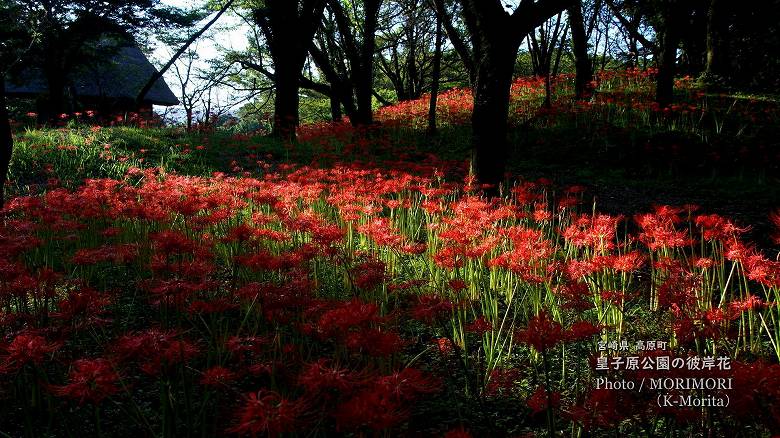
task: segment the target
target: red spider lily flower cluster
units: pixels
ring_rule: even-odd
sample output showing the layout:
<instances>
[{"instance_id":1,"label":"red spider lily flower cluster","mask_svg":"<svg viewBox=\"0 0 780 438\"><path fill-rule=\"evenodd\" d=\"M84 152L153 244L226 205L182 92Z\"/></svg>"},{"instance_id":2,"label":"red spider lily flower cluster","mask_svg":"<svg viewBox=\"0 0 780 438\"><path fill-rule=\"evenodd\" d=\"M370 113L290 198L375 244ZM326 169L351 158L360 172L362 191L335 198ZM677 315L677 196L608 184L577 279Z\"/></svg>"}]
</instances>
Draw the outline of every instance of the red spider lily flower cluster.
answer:
<instances>
[{"instance_id":1,"label":"red spider lily flower cluster","mask_svg":"<svg viewBox=\"0 0 780 438\"><path fill-rule=\"evenodd\" d=\"M70 373L70 381L67 385L53 387L53 392L58 396L70 398L76 400L80 403L89 402L97 404L106 398L120 391L118 382L120 378L114 367L110 361L102 358L97 359L80 359L73 363L73 367Z\"/></svg>"},{"instance_id":2,"label":"red spider lily flower cluster","mask_svg":"<svg viewBox=\"0 0 780 438\"><path fill-rule=\"evenodd\" d=\"M545 311L541 311L539 314L530 319L526 328L519 330L515 333L515 339L532 347L538 352L542 353L546 352L560 343L565 341L570 342L582 340L590 338L600 333L601 328L587 321L576 321L569 329L565 329L557 322Z\"/></svg>"}]
</instances>

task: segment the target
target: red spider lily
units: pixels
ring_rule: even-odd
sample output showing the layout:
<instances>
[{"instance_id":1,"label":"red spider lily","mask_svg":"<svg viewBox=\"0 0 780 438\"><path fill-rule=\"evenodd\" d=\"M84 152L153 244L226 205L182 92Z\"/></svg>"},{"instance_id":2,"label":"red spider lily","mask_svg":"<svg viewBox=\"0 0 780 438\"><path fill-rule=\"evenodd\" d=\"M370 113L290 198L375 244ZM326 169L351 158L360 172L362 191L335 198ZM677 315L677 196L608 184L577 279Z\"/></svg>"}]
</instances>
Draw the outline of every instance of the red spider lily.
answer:
<instances>
[{"instance_id":1,"label":"red spider lily","mask_svg":"<svg viewBox=\"0 0 780 438\"><path fill-rule=\"evenodd\" d=\"M392 284L388 284L388 291L395 292L407 290L414 288L420 289L421 288L429 283L429 281L424 279L414 279Z\"/></svg>"},{"instance_id":2,"label":"red spider lily","mask_svg":"<svg viewBox=\"0 0 780 438\"><path fill-rule=\"evenodd\" d=\"M676 230L675 224L679 222L679 218L675 215L671 214L645 214L635 216L636 221L642 229L642 231L639 236L639 240L647 246L652 251L662 248L669 248L684 247L690 243L690 239L687 235L686 231Z\"/></svg>"},{"instance_id":3,"label":"red spider lily","mask_svg":"<svg viewBox=\"0 0 780 438\"><path fill-rule=\"evenodd\" d=\"M118 339L114 346L114 350L120 361L129 360L138 361L142 370L148 374L157 374L176 364L187 362L199 354L199 349L193 344L187 341L175 339L177 333L173 331L162 331L158 329L150 329L144 332L128 334Z\"/></svg>"},{"instance_id":4,"label":"red spider lily","mask_svg":"<svg viewBox=\"0 0 780 438\"><path fill-rule=\"evenodd\" d=\"M531 318L526 329L520 330L515 333L515 339L532 347L537 351L541 353L546 351L564 340L564 332L562 326L558 323L550 318L546 311L542 310L539 314Z\"/></svg>"},{"instance_id":5,"label":"red spider lily","mask_svg":"<svg viewBox=\"0 0 780 438\"><path fill-rule=\"evenodd\" d=\"M773 225L774 228L772 236L773 240L775 244L780 245L780 209L776 209L771 213L769 217L770 221Z\"/></svg>"},{"instance_id":6,"label":"red spider lily","mask_svg":"<svg viewBox=\"0 0 780 438\"><path fill-rule=\"evenodd\" d=\"M536 389L527 402L528 405L532 410L535 415L550 408L554 409L560 407L560 398L561 396L559 392L551 392L549 397L546 389L543 384Z\"/></svg>"},{"instance_id":7,"label":"red spider lily","mask_svg":"<svg viewBox=\"0 0 780 438\"><path fill-rule=\"evenodd\" d=\"M313 363L306 365L298 377L298 384L304 388L308 394L319 395L329 391L333 391L337 394L342 395L348 395L357 387L366 381L364 376L332 363L329 359L322 358Z\"/></svg>"},{"instance_id":8,"label":"red spider lily","mask_svg":"<svg viewBox=\"0 0 780 438\"><path fill-rule=\"evenodd\" d=\"M695 308L698 300L696 293L701 283L701 279L699 274L686 271L678 271L671 274L658 288L658 303L661 308L669 308L674 307L685 310Z\"/></svg>"},{"instance_id":9,"label":"red spider lily","mask_svg":"<svg viewBox=\"0 0 780 438\"><path fill-rule=\"evenodd\" d=\"M429 324L433 324L449 317L454 307L453 303L434 295L422 295L418 297L418 303L412 308L410 313L412 318L422 321Z\"/></svg>"},{"instance_id":10,"label":"red spider lily","mask_svg":"<svg viewBox=\"0 0 780 438\"><path fill-rule=\"evenodd\" d=\"M780 288L780 261L769 260L757 254L755 254L742 259L746 269L748 278L768 287Z\"/></svg>"},{"instance_id":11,"label":"red spider lily","mask_svg":"<svg viewBox=\"0 0 780 438\"><path fill-rule=\"evenodd\" d=\"M72 258L71 262L78 265L93 265L102 262L111 262L117 265L126 264L134 260L138 255L138 249L136 245L132 244L121 244L119 245L104 245L100 247L92 249L81 249L76 252Z\"/></svg>"},{"instance_id":12,"label":"red spider lily","mask_svg":"<svg viewBox=\"0 0 780 438\"><path fill-rule=\"evenodd\" d=\"M602 252L613 248L618 223L622 220L622 216L615 217L599 214L591 217L586 215L581 216L573 220L572 224L562 231L563 237L574 246L579 247L587 247L595 249L597 251Z\"/></svg>"},{"instance_id":13,"label":"red spider lily","mask_svg":"<svg viewBox=\"0 0 780 438\"><path fill-rule=\"evenodd\" d=\"M160 275L167 273L172 276L176 276L182 279L188 279L194 281L206 281L206 278L216 270L216 266L208 260L201 258L195 258L191 260L182 260L172 263L167 257L156 254L152 256L149 266L155 274Z\"/></svg>"},{"instance_id":14,"label":"red spider lily","mask_svg":"<svg viewBox=\"0 0 780 438\"><path fill-rule=\"evenodd\" d=\"M387 429L403 421L408 415L408 410L402 405L390 394L385 391L380 387L361 391L345 402L339 405L334 415L338 431L354 430L365 427L375 430Z\"/></svg>"},{"instance_id":15,"label":"red spider lily","mask_svg":"<svg viewBox=\"0 0 780 438\"><path fill-rule=\"evenodd\" d=\"M448 338L438 338L433 341L439 353L445 356L450 354L453 350L453 346L452 341Z\"/></svg>"},{"instance_id":16,"label":"red spider lily","mask_svg":"<svg viewBox=\"0 0 780 438\"><path fill-rule=\"evenodd\" d=\"M216 285L212 282L192 281L177 279L164 280L158 279L154 279L141 284L149 292L151 305L160 306L160 305L182 307L199 293L207 290Z\"/></svg>"},{"instance_id":17,"label":"red spider lily","mask_svg":"<svg viewBox=\"0 0 780 438\"><path fill-rule=\"evenodd\" d=\"M385 269L386 267L384 263L380 261L367 261L357 265L352 269L353 283L359 289L369 291L379 286L386 280Z\"/></svg>"},{"instance_id":18,"label":"red spider lily","mask_svg":"<svg viewBox=\"0 0 780 438\"><path fill-rule=\"evenodd\" d=\"M272 342L264 337L254 336L244 337L232 336L224 343L227 350L232 355L240 359L245 357L250 358L261 353L267 345L268 345Z\"/></svg>"},{"instance_id":19,"label":"red spider lily","mask_svg":"<svg viewBox=\"0 0 780 438\"><path fill-rule=\"evenodd\" d=\"M351 328L361 327L380 320L378 313L379 308L376 304L363 302L357 299L354 299L324 313L320 318L318 324L318 329L324 334L328 336L336 334L343 333Z\"/></svg>"},{"instance_id":20,"label":"red spider lily","mask_svg":"<svg viewBox=\"0 0 780 438\"><path fill-rule=\"evenodd\" d=\"M238 305L233 302L229 299L225 297L208 300L200 300L192 302L189 306L187 310L190 314L221 314L234 309L238 308Z\"/></svg>"},{"instance_id":21,"label":"red spider lily","mask_svg":"<svg viewBox=\"0 0 780 438\"><path fill-rule=\"evenodd\" d=\"M552 219L552 213L548 210L546 208L543 204L535 204L534 211L532 216L533 220L539 223L548 221Z\"/></svg>"},{"instance_id":22,"label":"red spider lily","mask_svg":"<svg viewBox=\"0 0 780 438\"><path fill-rule=\"evenodd\" d=\"M562 308L583 311L593 307L592 296L587 284L582 282L567 282L556 286L552 292L562 300Z\"/></svg>"},{"instance_id":23,"label":"red spider lily","mask_svg":"<svg viewBox=\"0 0 780 438\"><path fill-rule=\"evenodd\" d=\"M512 259L518 259L527 263L532 263L540 260L549 258L554 251L552 243L545 236L542 230L535 229L519 226L503 229L500 231L502 235L506 236L512 243L513 250L512 255Z\"/></svg>"},{"instance_id":24,"label":"red spider lily","mask_svg":"<svg viewBox=\"0 0 780 438\"><path fill-rule=\"evenodd\" d=\"M599 293L600 298L605 302L609 303L616 306L621 306L625 300L626 296L623 291L613 290L604 290Z\"/></svg>"},{"instance_id":25,"label":"red spider lily","mask_svg":"<svg viewBox=\"0 0 780 438\"><path fill-rule=\"evenodd\" d=\"M698 257L693 260L693 266L700 269L704 270L712 268L715 264L715 260L711 258L702 257Z\"/></svg>"},{"instance_id":26,"label":"red spider lily","mask_svg":"<svg viewBox=\"0 0 780 438\"><path fill-rule=\"evenodd\" d=\"M770 304L764 302L760 297L754 295L750 295L741 301L733 301L729 303L729 312L734 315L737 315L743 312L755 309L762 309Z\"/></svg>"},{"instance_id":27,"label":"red spider lily","mask_svg":"<svg viewBox=\"0 0 780 438\"><path fill-rule=\"evenodd\" d=\"M576 281L586 277L600 270L600 265L591 259L580 260L572 258L565 263L564 270L566 275L571 281Z\"/></svg>"},{"instance_id":28,"label":"red spider lily","mask_svg":"<svg viewBox=\"0 0 780 438\"><path fill-rule=\"evenodd\" d=\"M376 218L364 225L360 225L357 227L357 231L371 238L378 246L387 246L393 248L400 248L404 243L404 236L397 231L393 229L388 218Z\"/></svg>"},{"instance_id":29,"label":"red spider lily","mask_svg":"<svg viewBox=\"0 0 780 438\"><path fill-rule=\"evenodd\" d=\"M618 392L605 389L593 389L581 403L565 409L563 413L565 417L577 422L587 431L591 431L594 426L604 428L614 427L614 425L622 420L624 416L619 408L621 406L616 396Z\"/></svg>"},{"instance_id":30,"label":"red spider lily","mask_svg":"<svg viewBox=\"0 0 780 438\"><path fill-rule=\"evenodd\" d=\"M687 271L687 267L683 264L682 260L677 259L669 257L660 257L654 261L652 267L656 270L664 273L668 275L680 275Z\"/></svg>"},{"instance_id":31,"label":"red spider lily","mask_svg":"<svg viewBox=\"0 0 780 438\"><path fill-rule=\"evenodd\" d=\"M644 266L646 260L644 255L637 251L632 251L627 253L618 255L611 256L608 260L609 266L619 272L633 272Z\"/></svg>"},{"instance_id":32,"label":"red spider lily","mask_svg":"<svg viewBox=\"0 0 780 438\"><path fill-rule=\"evenodd\" d=\"M570 342L579 341L593 337L601 332L601 327L593 324L587 321L577 321L571 325L571 327L564 333L565 341Z\"/></svg>"},{"instance_id":33,"label":"red spider lily","mask_svg":"<svg viewBox=\"0 0 780 438\"><path fill-rule=\"evenodd\" d=\"M407 401L413 400L418 396L424 394L429 394L437 392L441 389L441 381L415 368L406 368L401 371L387 376L383 376L378 379L376 383L377 386L386 387L398 400Z\"/></svg>"},{"instance_id":34,"label":"red spider lily","mask_svg":"<svg viewBox=\"0 0 780 438\"><path fill-rule=\"evenodd\" d=\"M241 224L236 227L231 229L228 233L226 237L221 240L224 242L246 242L248 241L256 243L262 240L266 240L278 242L283 242L288 241L291 237L289 233L282 231L266 228L252 228L245 224Z\"/></svg>"},{"instance_id":35,"label":"red spider lily","mask_svg":"<svg viewBox=\"0 0 780 438\"><path fill-rule=\"evenodd\" d=\"M489 397L495 397L500 395L509 394L513 391L516 386L517 382L521 380L521 371L516 368L509 368L505 369L497 368L491 371L491 372L484 390L484 394Z\"/></svg>"},{"instance_id":36,"label":"red spider lily","mask_svg":"<svg viewBox=\"0 0 780 438\"><path fill-rule=\"evenodd\" d=\"M313 240L319 244L325 246L332 245L342 240L345 234L344 230L335 224L318 223L313 225L311 228L311 235Z\"/></svg>"},{"instance_id":37,"label":"red spider lily","mask_svg":"<svg viewBox=\"0 0 780 438\"><path fill-rule=\"evenodd\" d=\"M377 357L385 357L399 352L407 343L394 331L369 328L358 331L349 332L346 336L344 342L347 348L355 352L360 352Z\"/></svg>"},{"instance_id":38,"label":"red spider lily","mask_svg":"<svg viewBox=\"0 0 780 438\"><path fill-rule=\"evenodd\" d=\"M543 194L539 191L536 183L530 182L523 182L512 188L511 191L517 200L519 204L524 205L524 204L529 205L537 201L541 201L543 198Z\"/></svg>"},{"instance_id":39,"label":"red spider lily","mask_svg":"<svg viewBox=\"0 0 780 438\"><path fill-rule=\"evenodd\" d=\"M235 372L227 368L220 366L214 366L204 371L202 377L201 375L200 383L205 386L219 388L230 384L237 380L238 376Z\"/></svg>"},{"instance_id":40,"label":"red spider lily","mask_svg":"<svg viewBox=\"0 0 780 438\"><path fill-rule=\"evenodd\" d=\"M20 263L13 263L0 259L0 274L3 274L3 280L0 284L0 298L6 300L12 297L18 297L26 300L28 293L37 289L38 283L36 279L28 273L25 267Z\"/></svg>"},{"instance_id":41,"label":"red spider lily","mask_svg":"<svg viewBox=\"0 0 780 438\"><path fill-rule=\"evenodd\" d=\"M198 246L197 242L193 241L185 235L177 231L169 230L150 234L149 237L159 252L165 255L194 253Z\"/></svg>"},{"instance_id":42,"label":"red spider lily","mask_svg":"<svg viewBox=\"0 0 780 438\"><path fill-rule=\"evenodd\" d=\"M683 220L681 214L699 208L695 206L681 206L659 205L655 205L654 208L654 214L659 218L663 220L667 220L674 224L680 224Z\"/></svg>"},{"instance_id":43,"label":"red spider lily","mask_svg":"<svg viewBox=\"0 0 780 438\"><path fill-rule=\"evenodd\" d=\"M428 247L425 243L411 243L402 246L401 251L407 254L418 255L425 253Z\"/></svg>"},{"instance_id":44,"label":"red spider lily","mask_svg":"<svg viewBox=\"0 0 780 438\"><path fill-rule=\"evenodd\" d=\"M465 255L463 252L463 247L455 248L457 247L447 247L440 249L433 257L434 261L438 266L449 269L453 269L461 267L465 264Z\"/></svg>"},{"instance_id":45,"label":"red spider lily","mask_svg":"<svg viewBox=\"0 0 780 438\"><path fill-rule=\"evenodd\" d=\"M730 220L715 214L711 214L709 215L700 215L695 218L694 223L701 228L702 236L706 241L717 240L722 242L734 238L748 229L746 228L737 228Z\"/></svg>"},{"instance_id":46,"label":"red spider lily","mask_svg":"<svg viewBox=\"0 0 780 438\"><path fill-rule=\"evenodd\" d=\"M471 438L474 436L465 429L462 426L455 429L453 429L447 432L444 436L444 438Z\"/></svg>"},{"instance_id":47,"label":"red spider lily","mask_svg":"<svg viewBox=\"0 0 780 438\"><path fill-rule=\"evenodd\" d=\"M476 334L480 336L484 334L493 330L493 326L490 322L486 320L484 316L480 316L479 318L475 319L472 323L468 324L465 328L467 332Z\"/></svg>"},{"instance_id":48,"label":"red spider lily","mask_svg":"<svg viewBox=\"0 0 780 438\"><path fill-rule=\"evenodd\" d=\"M153 357L141 364L141 370L151 375L158 374L177 364L187 362L199 354L200 352L199 348L193 344L183 340L171 340Z\"/></svg>"},{"instance_id":49,"label":"red spider lily","mask_svg":"<svg viewBox=\"0 0 780 438\"><path fill-rule=\"evenodd\" d=\"M308 305L312 302L311 293L314 286L307 273L302 271L290 271L291 278L286 284L280 285L253 282L246 284L239 289L235 294L245 303L250 303L259 302L262 306L266 313L271 314L279 310L300 308Z\"/></svg>"},{"instance_id":50,"label":"red spider lily","mask_svg":"<svg viewBox=\"0 0 780 438\"><path fill-rule=\"evenodd\" d=\"M58 303L58 311L51 314L53 318L74 322L78 319L78 323L87 325L96 324L104 324L111 321L102 318L107 311L107 307L113 302L109 296L88 288L85 288L77 291L71 291L66 298Z\"/></svg>"},{"instance_id":51,"label":"red spider lily","mask_svg":"<svg viewBox=\"0 0 780 438\"><path fill-rule=\"evenodd\" d=\"M776 427L780 426L780 409L777 405L780 401L780 365L758 361L751 363L732 361L732 373L735 387L742 389L729 394L732 398L729 406L730 414L736 419L750 418L752 420L760 419L763 424L770 424Z\"/></svg>"},{"instance_id":52,"label":"red spider lily","mask_svg":"<svg viewBox=\"0 0 780 438\"><path fill-rule=\"evenodd\" d=\"M276 255L268 251L261 251L256 254L245 256L237 256L236 259L240 264L256 271L265 271L288 270L300 267L303 263L313 258L316 254L316 248L311 245L304 245L294 250Z\"/></svg>"},{"instance_id":53,"label":"red spider lily","mask_svg":"<svg viewBox=\"0 0 780 438\"><path fill-rule=\"evenodd\" d=\"M294 432L300 423L300 417L306 410L305 404L299 401L292 401L274 392L263 389L255 393L250 393L245 402L236 415L236 425L228 429L228 433L235 433L240 435L263 436L277 437L281 434Z\"/></svg>"},{"instance_id":54,"label":"red spider lily","mask_svg":"<svg viewBox=\"0 0 780 438\"><path fill-rule=\"evenodd\" d=\"M63 386L53 386L52 390L55 395L76 400L81 404L88 402L98 404L106 398L118 392L120 388L116 385L120 378L118 374L114 369L112 364L108 360L101 358L96 359L81 359L74 362L70 374L70 383Z\"/></svg>"},{"instance_id":55,"label":"red spider lily","mask_svg":"<svg viewBox=\"0 0 780 438\"><path fill-rule=\"evenodd\" d=\"M734 262L745 262L750 257L756 254L756 251L753 245L735 240L729 240L724 242L725 258Z\"/></svg>"},{"instance_id":56,"label":"red spider lily","mask_svg":"<svg viewBox=\"0 0 780 438\"><path fill-rule=\"evenodd\" d=\"M458 292L467 288L468 286L466 282L460 279L453 279L448 281L448 285L453 291Z\"/></svg>"},{"instance_id":57,"label":"red spider lily","mask_svg":"<svg viewBox=\"0 0 780 438\"><path fill-rule=\"evenodd\" d=\"M0 374L8 372L15 372L28 364L37 365L41 364L52 354L60 348L60 344L55 342L49 342L42 336L29 332L24 332L17 335L8 345L0 346L0 351L3 351L2 360L0 364Z\"/></svg>"}]
</instances>

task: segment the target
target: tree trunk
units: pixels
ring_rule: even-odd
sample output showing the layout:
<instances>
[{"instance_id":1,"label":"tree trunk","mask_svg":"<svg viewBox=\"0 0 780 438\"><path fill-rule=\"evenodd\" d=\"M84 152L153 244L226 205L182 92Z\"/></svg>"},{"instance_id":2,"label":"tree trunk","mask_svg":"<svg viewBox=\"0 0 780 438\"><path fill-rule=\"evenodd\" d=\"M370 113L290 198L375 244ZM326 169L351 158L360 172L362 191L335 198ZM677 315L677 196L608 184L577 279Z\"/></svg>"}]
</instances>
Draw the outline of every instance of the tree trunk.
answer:
<instances>
[{"instance_id":1,"label":"tree trunk","mask_svg":"<svg viewBox=\"0 0 780 438\"><path fill-rule=\"evenodd\" d=\"M299 62L287 52L289 55L277 56L275 60L275 88L273 136L280 139L287 140L293 140L295 137L295 132L299 122L299 77L304 62Z\"/></svg>"},{"instance_id":2,"label":"tree trunk","mask_svg":"<svg viewBox=\"0 0 780 438\"><path fill-rule=\"evenodd\" d=\"M726 39L727 30L723 8L725 6L722 0L711 0L708 11L707 22L706 47L706 58L705 77L706 81L710 83L717 82L724 79L728 73L728 59Z\"/></svg>"},{"instance_id":3,"label":"tree trunk","mask_svg":"<svg viewBox=\"0 0 780 438\"><path fill-rule=\"evenodd\" d=\"M576 72L575 81L575 99L580 100L588 98L591 92L592 72L592 67L587 48L587 38L585 30L581 1L578 1L567 10L571 32L572 49L575 60L575 68Z\"/></svg>"},{"instance_id":4,"label":"tree trunk","mask_svg":"<svg viewBox=\"0 0 780 438\"><path fill-rule=\"evenodd\" d=\"M299 1L283 0L267 0L264 7L253 10L253 18L259 25L267 41L274 65L273 79L275 87L274 116L272 136L286 140L294 140L299 119L299 91L301 84L301 73L316 30L320 23L324 5L323 0L304 0L299 9Z\"/></svg>"},{"instance_id":5,"label":"tree trunk","mask_svg":"<svg viewBox=\"0 0 780 438\"><path fill-rule=\"evenodd\" d=\"M474 107L472 117L473 140L472 170L480 182L492 186L486 193L497 194L501 183L503 181L508 150L507 137L510 94L516 51L516 47L505 43L499 45L497 41L493 47L484 47L482 51L483 55L478 66L474 90Z\"/></svg>"},{"instance_id":6,"label":"tree trunk","mask_svg":"<svg viewBox=\"0 0 780 438\"><path fill-rule=\"evenodd\" d=\"M6 106L5 91L5 79L3 75L0 75L0 210L2 210L4 203L4 190L11 159L13 146L13 139L10 124L9 117Z\"/></svg>"},{"instance_id":7,"label":"tree trunk","mask_svg":"<svg viewBox=\"0 0 780 438\"><path fill-rule=\"evenodd\" d=\"M552 67L551 72L552 76L554 77L558 75L560 71L560 61L565 50L566 42L568 35L569 28L568 23L565 27L559 43L558 45L558 49L555 53L555 60Z\"/></svg>"},{"instance_id":8,"label":"tree trunk","mask_svg":"<svg viewBox=\"0 0 780 438\"><path fill-rule=\"evenodd\" d=\"M673 102L674 82L676 67L677 50L679 43L679 32L674 15L680 12L675 10L676 2L670 2L663 11L663 31L662 40L658 52L658 70L656 82L656 101L661 108L667 107Z\"/></svg>"},{"instance_id":9,"label":"tree trunk","mask_svg":"<svg viewBox=\"0 0 780 438\"><path fill-rule=\"evenodd\" d=\"M499 194L504 177L508 155L508 122L512 77L520 43L531 32L550 18L564 10L569 0L539 0L535 2L522 1L512 14L508 14L500 1L472 0L461 0L463 18L472 40L473 56L476 72L473 89L474 106L472 116L472 169L478 181L488 186L484 193L489 196Z\"/></svg>"},{"instance_id":10,"label":"tree trunk","mask_svg":"<svg viewBox=\"0 0 780 438\"><path fill-rule=\"evenodd\" d=\"M369 125L373 122L372 103L373 79L373 63L375 51L375 43L379 9L381 4L382 0L365 0L364 4L365 12L365 19L363 31L363 39L359 56L360 66L353 71L357 109L355 117L352 121L353 125Z\"/></svg>"},{"instance_id":11,"label":"tree trunk","mask_svg":"<svg viewBox=\"0 0 780 438\"><path fill-rule=\"evenodd\" d=\"M437 109L438 93L440 84L441 70L442 47L443 41L443 28L442 17L437 14L436 21L436 34L435 49L433 61L432 79L431 88L428 122L428 127L427 129L429 134L435 134L437 130L437 121L436 117Z\"/></svg>"},{"instance_id":12,"label":"tree trunk","mask_svg":"<svg viewBox=\"0 0 780 438\"><path fill-rule=\"evenodd\" d=\"M476 73L476 69L472 53L467 46L465 42L454 25L454 21L447 11L444 0L432 0L434 8L438 18L442 20L443 27L446 32L447 36L455 51L458 55L468 75L470 85L474 84Z\"/></svg>"},{"instance_id":13,"label":"tree trunk","mask_svg":"<svg viewBox=\"0 0 780 438\"><path fill-rule=\"evenodd\" d=\"M334 91L333 94L329 97L330 101L330 105L331 115L332 121L337 122L341 122L343 117L341 107L341 103Z\"/></svg>"},{"instance_id":14,"label":"tree trunk","mask_svg":"<svg viewBox=\"0 0 780 438\"><path fill-rule=\"evenodd\" d=\"M416 86L416 81L418 76L417 59L417 54L418 38L416 33L417 5L416 0L409 11L406 25L408 30L407 35L408 54L406 60L406 74L407 80L405 96L407 100L418 99L421 94Z\"/></svg>"},{"instance_id":15,"label":"tree trunk","mask_svg":"<svg viewBox=\"0 0 780 438\"><path fill-rule=\"evenodd\" d=\"M186 131L189 132L192 130L193 120L193 110L190 108L186 108L185 110L186 124Z\"/></svg>"}]
</instances>

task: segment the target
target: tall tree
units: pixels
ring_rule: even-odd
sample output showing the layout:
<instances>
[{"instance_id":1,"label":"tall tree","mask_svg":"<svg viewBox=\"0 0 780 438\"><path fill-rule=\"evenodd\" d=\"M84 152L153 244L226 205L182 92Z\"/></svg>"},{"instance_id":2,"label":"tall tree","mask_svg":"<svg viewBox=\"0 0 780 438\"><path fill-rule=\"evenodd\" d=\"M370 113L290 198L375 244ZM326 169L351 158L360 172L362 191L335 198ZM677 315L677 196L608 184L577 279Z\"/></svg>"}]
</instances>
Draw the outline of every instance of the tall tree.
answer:
<instances>
[{"instance_id":1,"label":"tall tree","mask_svg":"<svg viewBox=\"0 0 780 438\"><path fill-rule=\"evenodd\" d=\"M581 0L575 0L572 5L567 8L567 12L571 34L572 51L574 56L575 64L575 98L579 100L588 97L591 91L591 83L593 79L593 70L591 61L588 52L588 35L586 31Z\"/></svg>"},{"instance_id":2,"label":"tall tree","mask_svg":"<svg viewBox=\"0 0 780 438\"><path fill-rule=\"evenodd\" d=\"M563 30L561 28L562 14L558 13L556 17L546 21L527 37L531 55L534 75L545 78L545 99L544 103L546 107L550 107L552 90L551 83L551 76L557 75L557 68L566 38L568 31L568 23ZM553 69L553 59L555 59L555 69ZM560 41L560 47L555 51L555 47L559 45Z\"/></svg>"},{"instance_id":3,"label":"tall tree","mask_svg":"<svg viewBox=\"0 0 780 438\"><path fill-rule=\"evenodd\" d=\"M308 86L331 97L339 100L351 122L355 126L368 125L373 123L372 105L374 94L374 60L376 52L376 37L378 25L378 15L384 0L345 1L341 0L327 0L327 10L321 27L310 50L310 55L320 74L327 84L317 83L310 77Z\"/></svg>"},{"instance_id":4,"label":"tall tree","mask_svg":"<svg viewBox=\"0 0 780 438\"><path fill-rule=\"evenodd\" d=\"M718 83L728 76L728 61L729 57L728 53L729 49L727 42L728 26L728 9L729 5L723 0L710 0L707 12L706 51L706 65L704 75L704 81L709 84Z\"/></svg>"},{"instance_id":5,"label":"tall tree","mask_svg":"<svg viewBox=\"0 0 780 438\"><path fill-rule=\"evenodd\" d=\"M458 2L442 0L429 0L435 10L438 17L441 21L446 32L447 37L461 61L468 76L469 83L473 86L476 76L476 68L474 64L474 58L472 50L467 41L467 37L455 25L456 21L453 10L461 5Z\"/></svg>"},{"instance_id":6,"label":"tall tree","mask_svg":"<svg viewBox=\"0 0 780 438\"><path fill-rule=\"evenodd\" d=\"M687 47L696 46L690 41L688 30L695 20L702 5L701 1L685 0L656 0L644 2L624 0L620 5L614 0L606 0L607 5L632 39L651 49L653 54L658 71L656 79L656 102L662 107L668 107L673 100L674 77L678 70L678 50L682 42L687 41ZM650 41L640 30L640 26L644 19L649 23L655 32L655 41ZM632 47L632 52L636 52L636 48ZM631 18L625 17L628 12Z\"/></svg>"},{"instance_id":7,"label":"tall tree","mask_svg":"<svg viewBox=\"0 0 780 438\"><path fill-rule=\"evenodd\" d=\"M376 58L378 70L387 78L394 89L399 101L418 99L429 85L435 49L435 26L436 14L423 0L393 0L386 2L380 14L380 26L377 43L378 54Z\"/></svg>"},{"instance_id":8,"label":"tall tree","mask_svg":"<svg viewBox=\"0 0 780 438\"><path fill-rule=\"evenodd\" d=\"M436 35L433 65L433 70L431 82L431 87L429 107L428 126L427 130L429 134L434 134L437 130L437 105L441 74L442 47L444 38L443 31L443 21L441 16L437 14L436 21Z\"/></svg>"},{"instance_id":9,"label":"tall tree","mask_svg":"<svg viewBox=\"0 0 780 438\"><path fill-rule=\"evenodd\" d=\"M472 60L476 71L473 89L474 110L472 116L472 168L479 182L495 187L491 191L495 194L503 179L508 151L507 136L510 92L513 72L519 46L524 38L537 27L567 7L571 0L521 0L519 4L511 13L505 10L501 0L460 0L464 18L472 43Z\"/></svg>"},{"instance_id":10,"label":"tall tree","mask_svg":"<svg viewBox=\"0 0 780 438\"><path fill-rule=\"evenodd\" d=\"M677 58L677 51L681 40L682 26L684 22L687 8L683 0L657 0L656 11L654 18L658 42L656 55L657 59L656 63L658 70L656 82L656 101L660 107L667 107L673 102L674 77L676 72Z\"/></svg>"},{"instance_id":11,"label":"tall tree","mask_svg":"<svg viewBox=\"0 0 780 438\"><path fill-rule=\"evenodd\" d=\"M359 67L353 74L355 85L355 90L357 105L357 119L354 123L361 125L370 125L373 121L373 111L372 106L373 90L374 68L374 56L376 49L376 33L378 22L378 15L383 0L364 0L363 9L364 9L363 36L362 43L358 51L358 56L353 62L357 61ZM336 4L335 0L331 2Z\"/></svg>"},{"instance_id":12,"label":"tall tree","mask_svg":"<svg viewBox=\"0 0 780 438\"><path fill-rule=\"evenodd\" d=\"M295 130L299 123L299 94L301 83L300 78L313 37L320 24L321 18L325 5L325 0L265 0L262 6L253 9L253 18L264 34L273 63L273 78L275 89L273 135L277 137L290 139L295 136Z\"/></svg>"}]
</instances>

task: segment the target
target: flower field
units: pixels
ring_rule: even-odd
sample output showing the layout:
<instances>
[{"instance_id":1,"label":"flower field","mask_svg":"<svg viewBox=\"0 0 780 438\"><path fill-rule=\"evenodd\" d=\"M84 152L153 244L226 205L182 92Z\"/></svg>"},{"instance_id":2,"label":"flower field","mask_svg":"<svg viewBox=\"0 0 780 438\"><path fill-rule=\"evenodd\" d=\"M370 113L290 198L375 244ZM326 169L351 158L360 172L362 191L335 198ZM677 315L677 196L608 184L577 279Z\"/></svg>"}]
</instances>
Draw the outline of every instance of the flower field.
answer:
<instances>
[{"instance_id":1,"label":"flower field","mask_svg":"<svg viewBox=\"0 0 780 438\"><path fill-rule=\"evenodd\" d=\"M33 166L44 189L9 200L0 223L0 427L4 436L501 436L719 436L736 429L748 437L780 434L780 212L770 216L769 245L755 245L744 236L748 227L694 205L664 206L626 216L601 214L581 186L560 187L546 179L516 180L501 198L485 199L468 174L467 162L413 150L402 134L425 124L425 99L382 109L378 115L388 133L365 135L335 124L303 126L298 138L308 146L265 146L254 137L232 136L230 146L149 144L148 151L105 143L111 130L74 128L46 134L29 133L12 169L18 181L34 182ZM779 111L716 107L687 83L677 84L691 101L665 114L646 103L649 93L644 72L600 78L600 93L588 106L566 103L567 77L559 79L553 109L539 109L544 83L526 78L515 84L513 107L517 125L581 124L591 128L606 121L629 128L688 132L703 138L728 131L742 138L778 122ZM452 90L440 98L440 118L445 125L468 124L469 90ZM744 161L760 159L771 170L778 151L760 150ZM207 158L227 155L222 172L210 173ZM291 160L305 148L311 148L306 162Z\"/></svg>"}]
</instances>

